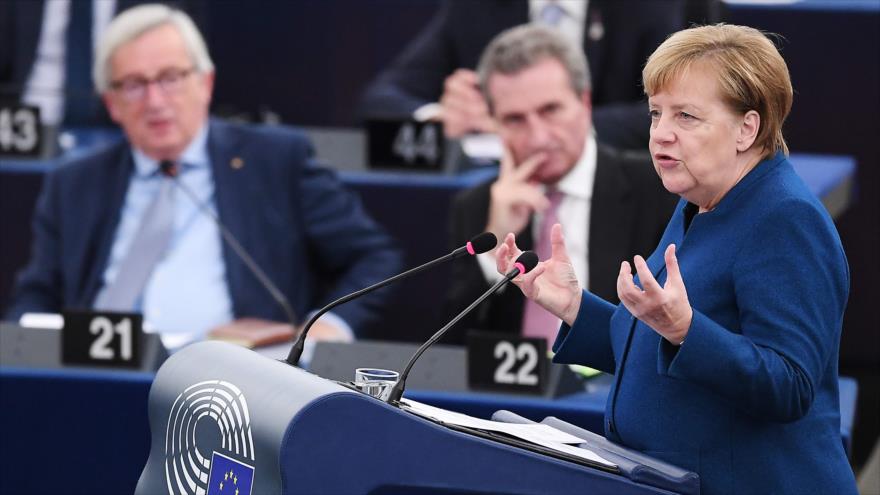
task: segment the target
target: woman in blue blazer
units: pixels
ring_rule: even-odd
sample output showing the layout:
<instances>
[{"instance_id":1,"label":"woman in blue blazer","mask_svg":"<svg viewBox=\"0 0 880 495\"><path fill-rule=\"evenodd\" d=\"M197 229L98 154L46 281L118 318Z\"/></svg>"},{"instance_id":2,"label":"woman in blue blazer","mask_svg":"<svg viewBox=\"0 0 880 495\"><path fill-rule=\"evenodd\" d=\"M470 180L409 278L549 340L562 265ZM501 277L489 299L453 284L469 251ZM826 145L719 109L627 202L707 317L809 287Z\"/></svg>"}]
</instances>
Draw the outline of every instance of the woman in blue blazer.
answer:
<instances>
[{"instance_id":1,"label":"woman in blue blazer","mask_svg":"<svg viewBox=\"0 0 880 495\"><path fill-rule=\"evenodd\" d=\"M838 389L838 355L841 326L849 288L849 272L842 245L829 215L791 168L780 128L791 107L792 91L787 66L770 40L756 29L729 25L690 28L672 35L650 57L642 75L652 118L650 147L655 169L666 188L682 197L657 249L646 260L639 256L621 265L616 288L622 304L615 306L580 288L567 257L560 225L553 228L551 258L515 281L524 293L564 320L554 345L555 362L585 364L616 375L606 407L606 437L700 474L702 493L856 493L855 482L841 443ZM498 270L505 274L520 252L511 233L498 251Z\"/></svg>"}]
</instances>

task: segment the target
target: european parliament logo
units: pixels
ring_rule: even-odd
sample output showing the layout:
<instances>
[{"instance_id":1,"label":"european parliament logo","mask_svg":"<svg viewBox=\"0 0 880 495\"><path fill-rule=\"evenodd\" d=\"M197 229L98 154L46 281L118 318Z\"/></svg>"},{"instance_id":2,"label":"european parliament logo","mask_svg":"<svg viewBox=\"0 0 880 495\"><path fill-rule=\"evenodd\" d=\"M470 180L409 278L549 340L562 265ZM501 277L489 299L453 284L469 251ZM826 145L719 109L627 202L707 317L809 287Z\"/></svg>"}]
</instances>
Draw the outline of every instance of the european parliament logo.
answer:
<instances>
[{"instance_id":1,"label":"european parliament logo","mask_svg":"<svg viewBox=\"0 0 880 495\"><path fill-rule=\"evenodd\" d=\"M241 390L235 384L222 380L209 380L193 384L185 389L175 400L169 413L165 441L165 480L169 495L202 495L217 494L250 495L254 477L255 453L248 404ZM246 464L235 459L252 463Z\"/></svg>"},{"instance_id":2,"label":"european parliament logo","mask_svg":"<svg viewBox=\"0 0 880 495\"><path fill-rule=\"evenodd\" d=\"M254 467L240 462L214 451L212 456L207 495L250 495L253 483Z\"/></svg>"}]
</instances>

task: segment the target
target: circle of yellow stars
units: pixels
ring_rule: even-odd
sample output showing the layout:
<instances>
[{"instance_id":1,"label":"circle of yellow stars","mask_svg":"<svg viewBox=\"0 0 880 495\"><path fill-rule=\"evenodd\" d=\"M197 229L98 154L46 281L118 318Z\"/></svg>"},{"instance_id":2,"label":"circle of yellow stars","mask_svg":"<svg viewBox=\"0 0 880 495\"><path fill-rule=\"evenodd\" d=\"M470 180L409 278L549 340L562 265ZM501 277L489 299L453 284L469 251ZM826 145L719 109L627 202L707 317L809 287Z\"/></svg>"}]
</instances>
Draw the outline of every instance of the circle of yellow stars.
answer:
<instances>
[{"instance_id":1,"label":"circle of yellow stars","mask_svg":"<svg viewBox=\"0 0 880 495\"><path fill-rule=\"evenodd\" d=\"M221 492L224 488L224 482L228 487L228 483L230 479L235 487L234 495L239 495L239 489L237 486L237 477L231 468L228 472L224 473L224 479L219 482L219 488Z\"/></svg>"}]
</instances>

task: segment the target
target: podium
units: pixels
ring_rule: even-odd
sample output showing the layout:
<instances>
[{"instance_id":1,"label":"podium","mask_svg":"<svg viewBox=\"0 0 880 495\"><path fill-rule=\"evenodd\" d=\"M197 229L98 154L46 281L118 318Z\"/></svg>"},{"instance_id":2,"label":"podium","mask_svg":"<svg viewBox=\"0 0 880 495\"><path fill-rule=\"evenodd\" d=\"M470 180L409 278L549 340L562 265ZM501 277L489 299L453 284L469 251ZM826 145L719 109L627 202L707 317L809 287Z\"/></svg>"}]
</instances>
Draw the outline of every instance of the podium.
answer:
<instances>
[{"instance_id":1,"label":"podium","mask_svg":"<svg viewBox=\"0 0 880 495\"><path fill-rule=\"evenodd\" d=\"M233 345L214 341L191 345L169 358L157 374L149 395L150 454L137 486L136 494L233 493L230 483L245 493L507 493L530 494L578 491L624 494L671 493L632 481L620 475L551 456L472 433L451 429L333 382Z\"/></svg>"}]
</instances>

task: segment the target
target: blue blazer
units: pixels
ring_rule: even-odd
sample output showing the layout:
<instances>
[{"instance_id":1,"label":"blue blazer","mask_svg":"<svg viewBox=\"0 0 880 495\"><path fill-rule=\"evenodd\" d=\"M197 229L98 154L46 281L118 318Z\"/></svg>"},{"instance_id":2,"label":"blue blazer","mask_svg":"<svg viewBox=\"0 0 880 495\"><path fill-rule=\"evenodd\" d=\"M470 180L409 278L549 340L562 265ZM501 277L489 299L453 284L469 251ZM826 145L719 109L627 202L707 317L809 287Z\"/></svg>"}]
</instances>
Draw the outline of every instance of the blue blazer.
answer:
<instances>
[{"instance_id":1,"label":"blue blazer","mask_svg":"<svg viewBox=\"0 0 880 495\"><path fill-rule=\"evenodd\" d=\"M712 211L694 216L695 207L682 199L648 265L661 285L665 282L664 249L675 242L680 268L694 316L683 346L675 347L630 314L622 304L616 307L586 292L577 319L571 329L564 324L554 345L556 362L586 364L616 375L606 407L606 437L700 474L702 493L748 494L753 493L856 493L855 481L841 442L838 388L838 354L843 315L849 291L849 270L840 240L827 211L807 189L782 153L759 163Z\"/></svg>"},{"instance_id":2,"label":"blue blazer","mask_svg":"<svg viewBox=\"0 0 880 495\"><path fill-rule=\"evenodd\" d=\"M297 318L302 321L307 313L336 298L395 274L402 263L388 236L365 213L358 198L344 187L331 171L316 166L310 142L299 133L288 128L244 126L211 119L208 140L219 218L288 298ZM126 141L48 172L34 215L34 239L31 259L18 278L7 317L16 319L25 311L57 312L65 307L90 307L100 288L133 166L130 148ZM239 258L223 243L223 259L235 317L259 317L285 322L284 313ZM386 295L380 290L334 309L356 332L377 319L386 302ZM232 163L244 163L238 169Z\"/></svg>"}]
</instances>

